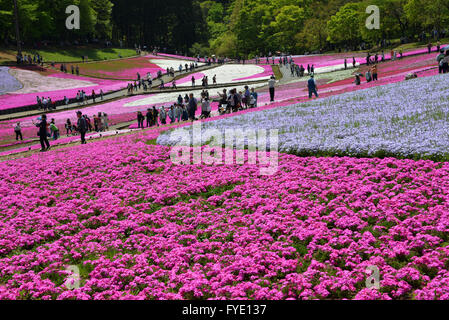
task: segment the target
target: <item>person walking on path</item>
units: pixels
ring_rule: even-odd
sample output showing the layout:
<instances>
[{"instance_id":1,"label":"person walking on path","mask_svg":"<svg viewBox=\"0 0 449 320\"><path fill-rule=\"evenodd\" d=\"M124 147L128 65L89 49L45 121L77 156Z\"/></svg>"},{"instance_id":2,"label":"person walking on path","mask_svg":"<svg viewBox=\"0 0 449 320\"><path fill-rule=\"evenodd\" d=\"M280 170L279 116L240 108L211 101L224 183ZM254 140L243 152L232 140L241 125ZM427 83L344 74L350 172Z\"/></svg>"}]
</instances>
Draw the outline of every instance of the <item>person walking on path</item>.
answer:
<instances>
[{"instance_id":1,"label":"person walking on path","mask_svg":"<svg viewBox=\"0 0 449 320\"><path fill-rule=\"evenodd\" d=\"M95 132L99 132L99 121L100 119L96 116L98 115L93 115L94 127Z\"/></svg>"},{"instance_id":2,"label":"person walking on path","mask_svg":"<svg viewBox=\"0 0 449 320\"><path fill-rule=\"evenodd\" d=\"M77 129L81 136L81 144L87 144L85 137L86 134L88 129L88 124L86 120L83 116L81 111L78 111L77 114L78 121L77 122Z\"/></svg>"},{"instance_id":3,"label":"person walking on path","mask_svg":"<svg viewBox=\"0 0 449 320\"><path fill-rule=\"evenodd\" d=\"M353 67L354 69L356 65L356 61L354 56L353 58Z\"/></svg>"},{"instance_id":4,"label":"person walking on path","mask_svg":"<svg viewBox=\"0 0 449 320\"><path fill-rule=\"evenodd\" d=\"M258 98L258 94L255 90L255 88L251 88L251 102L255 101L254 102L253 104L252 102L252 107L255 108L257 108Z\"/></svg>"},{"instance_id":5,"label":"person walking on path","mask_svg":"<svg viewBox=\"0 0 449 320\"><path fill-rule=\"evenodd\" d=\"M178 104L176 105L175 106L175 119L178 123L181 122L182 110L181 106Z\"/></svg>"},{"instance_id":6,"label":"person walking on path","mask_svg":"<svg viewBox=\"0 0 449 320\"><path fill-rule=\"evenodd\" d=\"M16 141L20 140L19 139L19 137L22 142L23 140L22 130L21 125L19 121L14 128L15 133L16 137Z\"/></svg>"},{"instance_id":7,"label":"person walking on path","mask_svg":"<svg viewBox=\"0 0 449 320\"><path fill-rule=\"evenodd\" d=\"M210 118L211 108L210 102L208 98L204 96L203 95L201 103L202 105L202 113L201 118L204 119Z\"/></svg>"},{"instance_id":8,"label":"person walking on path","mask_svg":"<svg viewBox=\"0 0 449 320\"><path fill-rule=\"evenodd\" d=\"M139 111L138 114L137 118L138 122L138 126L139 130L140 128L144 129L144 119L145 119L142 113L142 112Z\"/></svg>"},{"instance_id":9,"label":"person walking on path","mask_svg":"<svg viewBox=\"0 0 449 320\"><path fill-rule=\"evenodd\" d=\"M152 123L152 120L153 114L151 110L152 109L147 109L146 118L146 128L151 127Z\"/></svg>"},{"instance_id":10,"label":"person walking on path","mask_svg":"<svg viewBox=\"0 0 449 320\"><path fill-rule=\"evenodd\" d=\"M109 122L108 115L105 113L104 112L102 118L103 126L105 131L109 130Z\"/></svg>"},{"instance_id":11,"label":"person walking on path","mask_svg":"<svg viewBox=\"0 0 449 320\"><path fill-rule=\"evenodd\" d=\"M45 114L41 116L41 119L39 123L35 124L39 129L38 133L40 140L41 145L41 149L40 152L44 152L49 150L51 148L50 144L48 140L47 121L47 117Z\"/></svg>"},{"instance_id":12,"label":"person walking on path","mask_svg":"<svg viewBox=\"0 0 449 320\"><path fill-rule=\"evenodd\" d=\"M172 107L171 105L168 111L168 117L170 120L170 124L173 124L175 121L175 112L173 104Z\"/></svg>"},{"instance_id":13,"label":"person walking on path","mask_svg":"<svg viewBox=\"0 0 449 320\"><path fill-rule=\"evenodd\" d=\"M161 125L166 125L167 115L167 113L164 106L163 106L159 114L159 118L160 118Z\"/></svg>"},{"instance_id":14,"label":"person walking on path","mask_svg":"<svg viewBox=\"0 0 449 320\"><path fill-rule=\"evenodd\" d=\"M192 122L196 120L195 117L195 116L197 109L198 104L197 99L195 99L193 94L191 92L189 99L188 106L189 118Z\"/></svg>"},{"instance_id":15,"label":"person walking on path","mask_svg":"<svg viewBox=\"0 0 449 320\"><path fill-rule=\"evenodd\" d=\"M442 73L444 74L449 73L449 49L447 52L446 50L445 57L441 60L442 66Z\"/></svg>"},{"instance_id":16,"label":"person walking on path","mask_svg":"<svg viewBox=\"0 0 449 320\"><path fill-rule=\"evenodd\" d=\"M50 129L52 137L53 135L53 140L56 141L59 137L60 136L59 133L59 129L56 125L55 123L55 119L52 119L50 125Z\"/></svg>"},{"instance_id":17,"label":"person walking on path","mask_svg":"<svg viewBox=\"0 0 449 320\"><path fill-rule=\"evenodd\" d=\"M437 56L437 60L439 68L439 74L443 73L443 64L442 60L444 59L445 55L443 51L441 50L440 54Z\"/></svg>"},{"instance_id":18,"label":"person walking on path","mask_svg":"<svg viewBox=\"0 0 449 320\"><path fill-rule=\"evenodd\" d=\"M316 82L314 78L314 75L311 75L310 80L309 78L308 83L309 99L313 98L312 97L312 94L316 94L315 95L317 99L319 96L317 92L317 86Z\"/></svg>"},{"instance_id":19,"label":"person walking on path","mask_svg":"<svg viewBox=\"0 0 449 320\"><path fill-rule=\"evenodd\" d=\"M270 80L268 81L270 96L270 102L274 102L275 96L275 87L276 81L274 76L271 76Z\"/></svg>"},{"instance_id":20,"label":"person walking on path","mask_svg":"<svg viewBox=\"0 0 449 320\"><path fill-rule=\"evenodd\" d=\"M153 119L152 117L153 121L153 126L159 126L158 118L159 116L159 111L155 108L157 107L153 106Z\"/></svg>"},{"instance_id":21,"label":"person walking on path","mask_svg":"<svg viewBox=\"0 0 449 320\"><path fill-rule=\"evenodd\" d=\"M251 93L248 86L246 86L244 87L245 91L243 97L243 104L246 110L249 107L251 98Z\"/></svg>"},{"instance_id":22,"label":"person walking on path","mask_svg":"<svg viewBox=\"0 0 449 320\"><path fill-rule=\"evenodd\" d=\"M71 135L73 131L72 127L72 124L70 119L67 119L67 121L65 125L66 133L68 137L70 133Z\"/></svg>"}]
</instances>

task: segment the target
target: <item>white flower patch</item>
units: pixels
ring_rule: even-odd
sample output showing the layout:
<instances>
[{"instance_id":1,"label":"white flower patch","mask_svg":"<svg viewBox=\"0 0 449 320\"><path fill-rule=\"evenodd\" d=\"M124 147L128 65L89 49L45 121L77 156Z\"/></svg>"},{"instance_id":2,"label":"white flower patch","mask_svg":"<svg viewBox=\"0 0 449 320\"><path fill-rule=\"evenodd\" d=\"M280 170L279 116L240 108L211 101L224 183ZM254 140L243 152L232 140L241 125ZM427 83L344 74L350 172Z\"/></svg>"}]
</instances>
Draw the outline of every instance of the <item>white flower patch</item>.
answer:
<instances>
[{"instance_id":1,"label":"white flower patch","mask_svg":"<svg viewBox=\"0 0 449 320\"><path fill-rule=\"evenodd\" d=\"M176 71L179 71L179 66L182 65L184 71L185 69L185 64L186 64L190 65L193 61L184 60L164 59L149 59L150 63L154 64L165 70L168 68L172 68ZM198 63L198 66L202 66L206 64L203 63Z\"/></svg>"},{"instance_id":2,"label":"white flower patch","mask_svg":"<svg viewBox=\"0 0 449 320\"><path fill-rule=\"evenodd\" d=\"M217 84L238 83L243 83L251 81L268 80L271 76L262 76L258 78L254 78L245 80L236 81L236 79L246 78L249 77L266 72L264 68L256 65L224 65L212 69L201 71L204 75L208 77L209 84L212 84L214 75L218 76L217 77ZM190 81L179 85L180 87L185 86L192 86ZM201 79L196 79L196 85L201 85Z\"/></svg>"},{"instance_id":3,"label":"white flower patch","mask_svg":"<svg viewBox=\"0 0 449 320\"><path fill-rule=\"evenodd\" d=\"M176 102L179 95L183 97L187 94L193 93L197 99L201 96L202 88L201 90L185 91L176 92L168 93L162 93L152 94L142 99L132 102L125 104L124 107L134 107L139 106L152 105L164 103L172 103ZM218 88L209 90L210 98L213 99L218 97L218 92L222 93L224 88ZM244 86L231 86L226 88L228 91L232 89L237 89L237 91L244 91ZM262 84L252 85L250 86L255 88L267 85L263 83Z\"/></svg>"},{"instance_id":4,"label":"white flower patch","mask_svg":"<svg viewBox=\"0 0 449 320\"><path fill-rule=\"evenodd\" d=\"M10 69L10 74L20 81L23 85L23 88L15 92L15 94L22 94L44 92L59 90L63 90L81 88L93 86L98 86L94 83L89 81L62 78L47 76L43 76L37 72L25 70L17 69Z\"/></svg>"},{"instance_id":5,"label":"white flower patch","mask_svg":"<svg viewBox=\"0 0 449 320\"><path fill-rule=\"evenodd\" d=\"M344 64L338 64L340 65L335 65L331 66L323 67L316 68L314 72L316 74L320 74L327 73L331 72L344 70ZM350 65L349 61L347 65L348 69L354 68L352 66L352 61ZM356 63L356 67L360 66L360 63Z\"/></svg>"}]
</instances>

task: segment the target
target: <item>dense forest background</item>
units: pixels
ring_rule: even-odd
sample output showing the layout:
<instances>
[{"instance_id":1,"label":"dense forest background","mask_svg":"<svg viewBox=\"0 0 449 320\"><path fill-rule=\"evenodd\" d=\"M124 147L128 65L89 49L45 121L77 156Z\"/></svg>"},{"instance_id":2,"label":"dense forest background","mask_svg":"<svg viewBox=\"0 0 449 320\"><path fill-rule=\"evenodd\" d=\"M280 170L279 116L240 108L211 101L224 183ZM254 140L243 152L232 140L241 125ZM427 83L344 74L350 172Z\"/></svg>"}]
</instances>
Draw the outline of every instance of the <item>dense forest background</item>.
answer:
<instances>
[{"instance_id":1,"label":"dense forest background","mask_svg":"<svg viewBox=\"0 0 449 320\"><path fill-rule=\"evenodd\" d=\"M22 41L26 46L33 47L45 40L56 45L90 42L103 43L107 40L117 45L122 41L123 46L132 47L136 45L161 48L171 52L177 51L203 55L212 54L231 56L250 56L278 51L299 53L330 49L356 49L362 42L368 45L377 44L384 39L417 39L422 32L433 35L446 29L449 23L449 0L249 0L59 0L17 0ZM13 0L0 0L0 44L13 44L15 37ZM81 13L81 29L75 31L65 29L66 7L72 4L78 5ZM380 7L381 25L380 30L369 30L364 26L368 15L365 11L368 5L376 5Z\"/></svg>"}]
</instances>

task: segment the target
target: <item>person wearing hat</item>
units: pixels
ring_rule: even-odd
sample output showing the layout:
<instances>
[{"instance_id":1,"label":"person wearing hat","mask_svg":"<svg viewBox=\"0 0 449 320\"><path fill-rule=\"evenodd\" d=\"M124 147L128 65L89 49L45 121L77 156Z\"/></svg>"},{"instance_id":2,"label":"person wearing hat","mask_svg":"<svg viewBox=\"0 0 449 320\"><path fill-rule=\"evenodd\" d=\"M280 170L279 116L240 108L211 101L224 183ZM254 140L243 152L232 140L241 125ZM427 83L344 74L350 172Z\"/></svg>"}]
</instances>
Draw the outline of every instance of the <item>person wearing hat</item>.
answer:
<instances>
[{"instance_id":1,"label":"person wearing hat","mask_svg":"<svg viewBox=\"0 0 449 320\"><path fill-rule=\"evenodd\" d=\"M314 77L313 73L308 81L308 87L309 95L309 99L311 99L314 93L317 99L319 97L317 91L317 86L316 82L314 78Z\"/></svg>"},{"instance_id":2,"label":"person wearing hat","mask_svg":"<svg viewBox=\"0 0 449 320\"><path fill-rule=\"evenodd\" d=\"M80 132L81 138L81 144L85 144L87 143L85 137L86 133L88 129L88 125L86 119L82 116L82 112L78 110L77 115L78 120L77 123L78 131Z\"/></svg>"}]
</instances>

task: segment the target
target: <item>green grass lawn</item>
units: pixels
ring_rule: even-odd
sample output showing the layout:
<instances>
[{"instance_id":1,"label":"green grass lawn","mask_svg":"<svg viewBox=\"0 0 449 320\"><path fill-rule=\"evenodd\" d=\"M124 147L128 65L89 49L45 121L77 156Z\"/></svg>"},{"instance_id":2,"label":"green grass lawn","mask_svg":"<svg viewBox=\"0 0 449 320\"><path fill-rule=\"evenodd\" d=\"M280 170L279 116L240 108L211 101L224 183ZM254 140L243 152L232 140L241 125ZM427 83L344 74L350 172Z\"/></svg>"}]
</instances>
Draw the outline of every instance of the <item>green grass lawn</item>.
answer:
<instances>
[{"instance_id":1,"label":"green grass lawn","mask_svg":"<svg viewBox=\"0 0 449 320\"><path fill-rule=\"evenodd\" d=\"M138 57L134 58L112 61L106 61L83 64L66 64L69 71L72 65L78 65L80 69L80 74L88 77L113 79L130 80L136 78L135 69L156 68L158 66L151 64L148 58Z\"/></svg>"},{"instance_id":2,"label":"green grass lawn","mask_svg":"<svg viewBox=\"0 0 449 320\"><path fill-rule=\"evenodd\" d=\"M427 44L415 43L409 43L400 46L396 48L398 49L402 49L404 51L412 50L418 48L426 48L427 46ZM444 38L446 39L441 39L440 42L442 46L446 44L449 44L449 38ZM436 46L437 42L436 41L432 41L433 46Z\"/></svg>"},{"instance_id":3,"label":"green grass lawn","mask_svg":"<svg viewBox=\"0 0 449 320\"><path fill-rule=\"evenodd\" d=\"M278 65L274 65L276 66L272 66L272 69L275 76L277 80L279 80L283 78L283 75L281 71L280 70Z\"/></svg>"},{"instance_id":4,"label":"green grass lawn","mask_svg":"<svg viewBox=\"0 0 449 320\"><path fill-rule=\"evenodd\" d=\"M391 49L398 50L402 49L403 51L404 52L411 51L422 48L427 48L427 43L425 44L418 42L409 43L401 45L400 43L400 39L395 39L397 40L391 40L392 44L392 45L382 49L382 48L377 47L377 46L369 50L363 50L351 51L346 54L350 55L351 53L355 54L359 54L362 53L364 54L369 51L372 52L380 52L383 50L388 53ZM442 45L449 44L449 38L443 38L445 39L440 39L441 46ZM325 54L328 54L337 53L339 52L334 50L334 51L325 52ZM437 41L432 40L431 43L432 41L433 46L436 46L437 42Z\"/></svg>"},{"instance_id":5,"label":"green grass lawn","mask_svg":"<svg viewBox=\"0 0 449 320\"><path fill-rule=\"evenodd\" d=\"M82 61L82 56L88 56L90 61L95 60L106 60L115 59L119 58L119 53L124 58L129 57L137 55L134 49L120 49L114 48L104 49L100 49L84 47L79 48L72 48L65 50L58 48L48 48L41 50L36 51L43 57L45 62L72 62ZM27 50L26 53L32 54L35 52Z\"/></svg>"}]
</instances>

